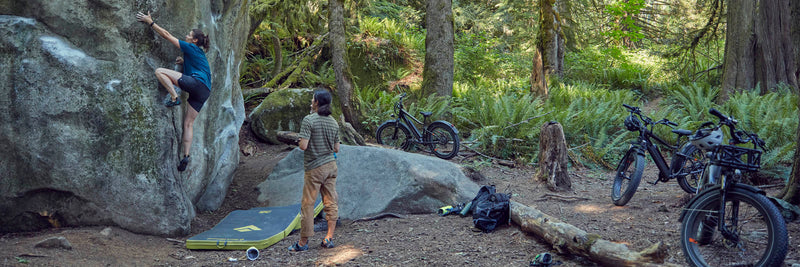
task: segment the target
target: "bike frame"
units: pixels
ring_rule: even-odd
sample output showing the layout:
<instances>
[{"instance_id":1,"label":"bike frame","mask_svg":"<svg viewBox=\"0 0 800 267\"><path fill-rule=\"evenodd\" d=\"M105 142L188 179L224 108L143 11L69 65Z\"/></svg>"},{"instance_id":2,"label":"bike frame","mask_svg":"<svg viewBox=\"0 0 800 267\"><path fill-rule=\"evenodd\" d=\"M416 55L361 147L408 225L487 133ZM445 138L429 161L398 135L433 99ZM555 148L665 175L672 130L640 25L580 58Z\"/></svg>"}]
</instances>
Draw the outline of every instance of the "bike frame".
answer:
<instances>
[{"instance_id":1,"label":"bike frame","mask_svg":"<svg viewBox=\"0 0 800 267\"><path fill-rule=\"evenodd\" d=\"M397 114L398 118L396 119L397 124L403 123L408 126L410 130L414 136L412 142L424 145L430 144L430 142L426 142L423 137L424 131L428 131L424 128L427 126L427 116L424 117L424 121L420 121L412 115L405 110L401 105L396 106L398 110ZM413 122L415 122L422 125L422 131L419 130ZM393 135L393 139L397 137L398 128L396 127Z\"/></svg>"},{"instance_id":2,"label":"bike frame","mask_svg":"<svg viewBox=\"0 0 800 267\"><path fill-rule=\"evenodd\" d=\"M657 184L660 180L665 178L670 179L679 174L672 174L669 165L666 161L657 145L650 140L654 140L670 149L671 150L677 152L681 144L680 137L676 140L676 144L672 145L653 133L652 129L657 123L651 123L649 122L641 127L639 131L638 144L634 144L639 154L643 156L645 152L648 152L659 170L659 178L652 184ZM650 129L647 128L649 123ZM646 121L642 117L642 121Z\"/></svg>"},{"instance_id":3,"label":"bike frame","mask_svg":"<svg viewBox=\"0 0 800 267\"><path fill-rule=\"evenodd\" d=\"M674 146L667 143L668 142L652 133L650 130L645 130L644 132L640 132L639 142L650 155L659 170L659 176L664 177L665 175L669 178L670 167L664 158L658 146L650 140L654 140L672 150L678 149L679 142ZM643 154L642 148L639 146L639 153ZM656 184L658 181L656 179Z\"/></svg>"}]
</instances>

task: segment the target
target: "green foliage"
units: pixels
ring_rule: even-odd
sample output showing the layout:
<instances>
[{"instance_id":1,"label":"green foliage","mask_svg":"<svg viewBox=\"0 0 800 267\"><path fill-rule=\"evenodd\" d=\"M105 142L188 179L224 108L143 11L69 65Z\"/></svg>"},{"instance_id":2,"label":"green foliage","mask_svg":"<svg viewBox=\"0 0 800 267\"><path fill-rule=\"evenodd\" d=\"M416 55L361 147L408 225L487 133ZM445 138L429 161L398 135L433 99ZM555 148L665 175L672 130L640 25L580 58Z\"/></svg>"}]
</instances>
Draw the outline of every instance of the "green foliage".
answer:
<instances>
[{"instance_id":1,"label":"green foliage","mask_svg":"<svg viewBox=\"0 0 800 267\"><path fill-rule=\"evenodd\" d=\"M547 111L553 110L553 116L549 120L559 121L563 126L566 140L569 145L578 147L577 151L573 151L591 162L607 167L613 166L621 155L620 151L624 151L628 147L627 142L635 136L623 128L622 122L628 114L622 104L636 105L638 101L638 96L630 91L603 89L591 84L580 83L576 85L562 85L553 89L546 108Z\"/></svg>"},{"instance_id":2,"label":"green foliage","mask_svg":"<svg viewBox=\"0 0 800 267\"><path fill-rule=\"evenodd\" d=\"M383 122L390 119L393 112L393 108L399 97L399 95L382 90L378 87L370 86L362 86L364 87L355 88L355 93L358 100L363 118L362 125L365 131L373 136L376 131L378 126Z\"/></svg>"},{"instance_id":3,"label":"green foliage","mask_svg":"<svg viewBox=\"0 0 800 267\"><path fill-rule=\"evenodd\" d=\"M695 130L703 122L713 120L708 113L709 108L717 108L715 101L719 93L719 89L710 86L693 83L688 85L678 85L670 87L666 91L667 97L665 101L668 108L676 111L675 118L669 118L686 129L690 129Z\"/></svg>"},{"instance_id":4,"label":"green foliage","mask_svg":"<svg viewBox=\"0 0 800 267\"><path fill-rule=\"evenodd\" d=\"M403 6L392 2L376 1L365 10L365 12L370 17L381 19L389 19L393 21L399 21L408 28L420 28L422 21L422 17L420 12L408 6Z\"/></svg>"},{"instance_id":5,"label":"green foliage","mask_svg":"<svg viewBox=\"0 0 800 267\"><path fill-rule=\"evenodd\" d=\"M473 143L472 148L479 148L490 154L508 158L528 158L532 154L536 154L538 145L534 137L538 134L540 123L544 118L538 116L544 115L541 100L533 98L529 93L521 92L517 93L509 90L487 90L483 88L474 88L461 84L459 89L461 97L456 99L456 105L460 108L460 112L456 115L457 126L460 131L467 131L471 133L469 140Z\"/></svg>"},{"instance_id":6,"label":"green foliage","mask_svg":"<svg viewBox=\"0 0 800 267\"><path fill-rule=\"evenodd\" d=\"M424 51L425 45L425 35L424 31L416 27L412 27L395 19L389 18L365 17L359 20L360 27L359 29L362 36L367 37L373 37L390 40L392 42L400 49L404 49L408 52L413 51Z\"/></svg>"},{"instance_id":7,"label":"green foliage","mask_svg":"<svg viewBox=\"0 0 800 267\"><path fill-rule=\"evenodd\" d=\"M453 2L453 19L455 31L453 97L446 99L421 94L417 84L425 51L424 0L368 1L346 1L348 54L354 79L358 85L354 92L360 103L365 136L372 136L380 123L390 119L400 91L409 93L405 103L410 114L420 118L419 111L434 111L433 119L443 119L454 123L462 136L466 146L491 156L529 163L537 161L540 126L550 121L562 123L572 162L613 169L636 134L625 129L622 122L629 113L622 107L623 103L641 107L646 115L656 120L666 118L679 124L678 128L696 130L702 122L718 120L707 113L709 108L714 107L739 119L741 126L757 132L767 143L762 165L769 169L789 164L794 153L798 123L796 94L786 88L761 96L753 92L733 94L727 103L717 104L724 40L712 14L725 10L724 1L649 1L645 0L559 1L557 6L569 49L566 53L564 77L551 77L549 98L545 100L533 98L530 93L531 55L539 21L538 5L516 0L460 1ZM284 65L289 66L310 37L325 34L326 2L259 0L252 5L263 14L279 13L281 18L268 17L256 31L253 43L248 44L248 59L243 65L242 84L271 79L273 66L271 37L278 36L283 42ZM334 74L324 55L299 81L305 86L335 83ZM673 144L676 137L667 126L658 126L653 129L657 135ZM302 14L291 18L283 14ZM402 78L403 86L394 86Z\"/></svg>"},{"instance_id":8,"label":"green foliage","mask_svg":"<svg viewBox=\"0 0 800 267\"><path fill-rule=\"evenodd\" d=\"M565 81L582 81L592 83L610 89L629 89L638 91L644 94L650 94L656 88L662 87L671 76L667 74L659 67L662 63L659 59L642 51L626 51L619 47L593 47L578 51L565 55Z\"/></svg>"},{"instance_id":9,"label":"green foliage","mask_svg":"<svg viewBox=\"0 0 800 267\"><path fill-rule=\"evenodd\" d=\"M302 83L306 85L306 87L328 87L326 88L335 87L336 81L335 74L330 62L325 62L315 70L311 72L306 72L302 79Z\"/></svg>"},{"instance_id":10,"label":"green foliage","mask_svg":"<svg viewBox=\"0 0 800 267\"><path fill-rule=\"evenodd\" d=\"M798 96L787 87L774 92L759 96L757 91L751 90L732 94L727 102L721 105L715 103L720 89L707 85L691 84L684 86L674 86L667 89L668 96L664 103L663 109L670 109L675 120L683 129L696 130L703 122L710 121L717 123L719 119L708 113L709 108L714 108L739 120L738 128L753 132L766 141L767 149L762 156L762 166L768 169L784 164L790 164L796 144L796 131L798 127ZM727 128L723 126L726 136L730 137Z\"/></svg>"},{"instance_id":11,"label":"green foliage","mask_svg":"<svg viewBox=\"0 0 800 267\"><path fill-rule=\"evenodd\" d=\"M455 63L454 80L461 81L465 81L474 84L478 82L478 79L494 79L498 78L500 69L495 65L499 62L498 53L493 53L492 48L496 45L496 41L490 38L484 33L478 34L467 34L458 36L454 56Z\"/></svg>"},{"instance_id":12,"label":"green foliage","mask_svg":"<svg viewBox=\"0 0 800 267\"><path fill-rule=\"evenodd\" d=\"M271 73L274 66L274 62L271 58L267 58L260 56L255 56L243 61L242 66L242 71L240 79L240 84L244 87L253 87L262 84L266 81L269 81L272 77Z\"/></svg>"},{"instance_id":13,"label":"green foliage","mask_svg":"<svg viewBox=\"0 0 800 267\"><path fill-rule=\"evenodd\" d=\"M635 23L634 17L639 14L641 10L645 7L645 0L629 0L625 1L619 1L606 6L605 8L608 15L612 17L612 21L617 23L610 23L609 26L611 26L609 30L603 32L603 34L617 41L621 41L627 39L636 42L645 37L641 32L641 27Z\"/></svg>"},{"instance_id":14,"label":"green foliage","mask_svg":"<svg viewBox=\"0 0 800 267\"><path fill-rule=\"evenodd\" d=\"M279 37L283 37L299 35L304 35L310 33L319 32L324 29L327 23L327 9L327 2L305 0L307 1L287 0L254 0L250 6L250 17L256 20L263 19L258 27L262 30L267 29L275 30Z\"/></svg>"},{"instance_id":15,"label":"green foliage","mask_svg":"<svg viewBox=\"0 0 800 267\"><path fill-rule=\"evenodd\" d=\"M758 134L766 143L767 150L762 156L762 165L767 168L779 164L791 164L793 153L796 146L798 123L798 96L792 92L790 87L783 87L777 92L760 95L754 90L732 94L730 98L719 110L724 114L728 114L739 121L737 127Z\"/></svg>"}]
</instances>

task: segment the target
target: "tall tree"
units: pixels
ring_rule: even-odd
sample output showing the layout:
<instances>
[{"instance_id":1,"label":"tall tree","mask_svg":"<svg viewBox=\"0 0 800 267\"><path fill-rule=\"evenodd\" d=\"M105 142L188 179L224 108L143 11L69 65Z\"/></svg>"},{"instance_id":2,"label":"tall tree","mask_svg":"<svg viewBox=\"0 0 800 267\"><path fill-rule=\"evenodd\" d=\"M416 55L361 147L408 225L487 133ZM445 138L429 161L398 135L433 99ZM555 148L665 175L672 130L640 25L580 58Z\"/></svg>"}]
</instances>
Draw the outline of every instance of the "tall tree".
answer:
<instances>
[{"instance_id":1,"label":"tall tree","mask_svg":"<svg viewBox=\"0 0 800 267\"><path fill-rule=\"evenodd\" d=\"M426 47L425 64L424 62L422 89L423 93L428 94L435 92L440 96L451 96L453 91L454 61L454 23L452 11L452 4L451 0L428 0L426 4L426 13L425 26L427 30L425 43Z\"/></svg>"},{"instance_id":2,"label":"tall tree","mask_svg":"<svg viewBox=\"0 0 800 267\"><path fill-rule=\"evenodd\" d=\"M336 94L338 95L342 111L346 121L358 130L361 125L358 114L357 101L353 92L352 74L350 70L347 54L345 25L344 24L344 6L342 0L329 0L329 26L332 58L331 59L336 79Z\"/></svg>"},{"instance_id":3,"label":"tall tree","mask_svg":"<svg viewBox=\"0 0 800 267\"><path fill-rule=\"evenodd\" d=\"M790 28L792 22L791 17L790 0L728 0L728 21L724 59L721 98L724 102L733 91L752 89L757 87L763 93L781 83L785 83L797 88L797 78L795 74L796 67L794 57Z\"/></svg>"},{"instance_id":4,"label":"tall tree","mask_svg":"<svg viewBox=\"0 0 800 267\"><path fill-rule=\"evenodd\" d=\"M536 48L534 53L533 64L531 75L531 92L535 95L547 98L549 93L547 86L549 76L554 74L559 76L563 76L563 63L565 52L565 41L558 12L555 4L556 0L539 0L540 10L540 23L539 32L536 38Z\"/></svg>"},{"instance_id":5,"label":"tall tree","mask_svg":"<svg viewBox=\"0 0 800 267\"><path fill-rule=\"evenodd\" d=\"M778 197L779 197L788 202L795 205L800 205L800 136L799 134L796 142L797 146L793 159L792 170L787 185ZM795 18L792 25L792 37L795 47L800 47L800 22ZM796 16L800 15L800 3L795 2L791 2L792 15ZM795 51L795 54L796 64L800 64L800 51ZM800 75L800 66L795 66L795 79ZM798 133L800 133L800 125L798 128Z\"/></svg>"}]
</instances>

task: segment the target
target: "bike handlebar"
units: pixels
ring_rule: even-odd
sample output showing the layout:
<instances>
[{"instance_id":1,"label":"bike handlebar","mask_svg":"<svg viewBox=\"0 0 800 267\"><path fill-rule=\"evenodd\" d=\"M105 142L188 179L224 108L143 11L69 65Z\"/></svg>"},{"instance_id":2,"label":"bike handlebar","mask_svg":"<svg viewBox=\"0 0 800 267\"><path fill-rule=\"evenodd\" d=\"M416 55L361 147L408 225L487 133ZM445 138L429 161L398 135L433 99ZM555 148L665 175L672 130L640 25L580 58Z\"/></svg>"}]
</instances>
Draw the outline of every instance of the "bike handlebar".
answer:
<instances>
[{"instance_id":1,"label":"bike handlebar","mask_svg":"<svg viewBox=\"0 0 800 267\"><path fill-rule=\"evenodd\" d=\"M646 116L641 114L641 109L638 107L631 106L623 103L622 105L629 110L630 113L637 114L645 123L645 127L646 125L657 124L661 124L666 125L672 128L676 127L679 125L677 123L670 121L669 120L665 118L661 120L655 122L650 118Z\"/></svg>"},{"instance_id":2,"label":"bike handlebar","mask_svg":"<svg viewBox=\"0 0 800 267\"><path fill-rule=\"evenodd\" d=\"M738 121L732 117L723 114L719 111L713 108L709 108L709 113L719 118L720 120L720 125L725 125L729 127L731 134L732 138L729 143L734 144L742 144L750 142L753 142L755 146L761 147L762 150L766 150L764 146L766 142L759 138L757 134L747 132L742 130L736 131L736 125ZM710 123L713 125L714 124L710 122L706 122L700 127L702 128Z\"/></svg>"}]
</instances>

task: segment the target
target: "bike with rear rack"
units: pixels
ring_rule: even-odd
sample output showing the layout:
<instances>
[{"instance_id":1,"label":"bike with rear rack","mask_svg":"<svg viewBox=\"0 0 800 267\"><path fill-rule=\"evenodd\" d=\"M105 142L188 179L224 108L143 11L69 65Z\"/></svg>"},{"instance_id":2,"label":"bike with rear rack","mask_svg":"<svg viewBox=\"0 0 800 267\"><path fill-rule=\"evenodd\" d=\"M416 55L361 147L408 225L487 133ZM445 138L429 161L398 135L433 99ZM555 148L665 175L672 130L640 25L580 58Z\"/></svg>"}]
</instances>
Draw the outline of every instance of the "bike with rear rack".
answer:
<instances>
[{"instance_id":1,"label":"bike with rear rack","mask_svg":"<svg viewBox=\"0 0 800 267\"><path fill-rule=\"evenodd\" d=\"M690 139L694 145L708 154L709 162L701 175L699 193L689 202L680 215L680 244L687 262L693 266L780 266L785 259L788 239L786 225L783 217L761 189L742 183L744 172L757 172L760 167L760 160L765 143L756 134L736 129L738 121L712 108L708 112L720 119L718 125L710 122L703 125ZM728 126L732 137L726 146L722 144L724 136L721 126ZM740 147L751 142L754 148Z\"/></svg>"}]
</instances>

